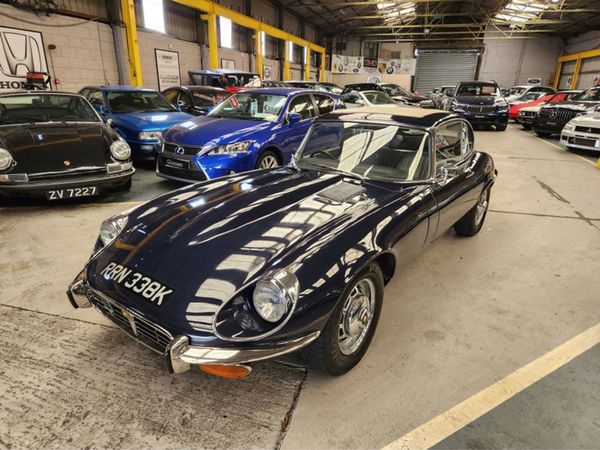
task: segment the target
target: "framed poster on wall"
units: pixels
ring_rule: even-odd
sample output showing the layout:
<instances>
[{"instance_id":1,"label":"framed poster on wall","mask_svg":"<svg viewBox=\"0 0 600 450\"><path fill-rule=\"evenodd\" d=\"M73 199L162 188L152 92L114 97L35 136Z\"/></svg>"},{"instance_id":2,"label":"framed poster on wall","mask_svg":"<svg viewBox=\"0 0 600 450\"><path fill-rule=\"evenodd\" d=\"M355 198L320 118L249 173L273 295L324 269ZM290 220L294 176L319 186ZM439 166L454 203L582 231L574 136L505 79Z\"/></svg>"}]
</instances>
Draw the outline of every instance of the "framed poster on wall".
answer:
<instances>
[{"instance_id":1,"label":"framed poster on wall","mask_svg":"<svg viewBox=\"0 0 600 450\"><path fill-rule=\"evenodd\" d=\"M47 63L44 44L41 32L7 27L0 27L0 66L0 91L8 90L25 89L26 74L31 71L48 73Z\"/></svg>"},{"instance_id":2,"label":"framed poster on wall","mask_svg":"<svg viewBox=\"0 0 600 450\"><path fill-rule=\"evenodd\" d=\"M271 80L272 76L272 66L268 65L263 65L263 78L266 80Z\"/></svg>"},{"instance_id":3,"label":"framed poster on wall","mask_svg":"<svg viewBox=\"0 0 600 450\"><path fill-rule=\"evenodd\" d=\"M164 50L155 48L155 53L157 73L159 92L172 86L176 86L181 84L179 60L179 55L177 51Z\"/></svg>"},{"instance_id":4,"label":"framed poster on wall","mask_svg":"<svg viewBox=\"0 0 600 450\"><path fill-rule=\"evenodd\" d=\"M230 69L234 70L235 68L235 61L230 59L221 58L221 68L224 69Z\"/></svg>"}]
</instances>

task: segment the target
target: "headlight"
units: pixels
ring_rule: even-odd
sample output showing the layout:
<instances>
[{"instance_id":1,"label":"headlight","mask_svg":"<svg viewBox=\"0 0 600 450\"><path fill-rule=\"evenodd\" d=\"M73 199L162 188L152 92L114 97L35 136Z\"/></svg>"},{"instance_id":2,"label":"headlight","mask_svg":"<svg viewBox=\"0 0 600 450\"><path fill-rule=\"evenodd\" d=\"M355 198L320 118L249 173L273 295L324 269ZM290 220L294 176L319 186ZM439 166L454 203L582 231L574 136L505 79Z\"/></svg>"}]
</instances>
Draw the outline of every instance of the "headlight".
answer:
<instances>
[{"instance_id":1,"label":"headlight","mask_svg":"<svg viewBox=\"0 0 600 450\"><path fill-rule=\"evenodd\" d=\"M129 159L131 155L131 150L128 144L122 139L115 140L110 146L110 150L111 154L115 159L123 161Z\"/></svg>"},{"instance_id":2,"label":"headlight","mask_svg":"<svg viewBox=\"0 0 600 450\"><path fill-rule=\"evenodd\" d=\"M292 308L298 298L299 292L299 284L296 276L292 273L284 269L266 276L258 281L254 290L253 297L253 304L260 317L269 322L277 322L283 318Z\"/></svg>"},{"instance_id":3,"label":"headlight","mask_svg":"<svg viewBox=\"0 0 600 450\"><path fill-rule=\"evenodd\" d=\"M463 110L468 106L465 104L461 104L455 101L451 105L451 109L453 110L458 109Z\"/></svg>"},{"instance_id":4,"label":"headlight","mask_svg":"<svg viewBox=\"0 0 600 450\"><path fill-rule=\"evenodd\" d=\"M106 220L102 223L100 228L99 239L104 247L109 244L117 237L127 224L128 218L127 214L120 214L110 218Z\"/></svg>"},{"instance_id":5,"label":"headlight","mask_svg":"<svg viewBox=\"0 0 600 450\"><path fill-rule=\"evenodd\" d=\"M563 127L563 131L570 132L572 132L574 129L575 127L576 126L570 123L568 123Z\"/></svg>"},{"instance_id":6,"label":"headlight","mask_svg":"<svg viewBox=\"0 0 600 450\"><path fill-rule=\"evenodd\" d=\"M5 170L11 167L11 166L14 162L14 160L12 156L8 151L4 149L0 149L0 170Z\"/></svg>"},{"instance_id":7,"label":"headlight","mask_svg":"<svg viewBox=\"0 0 600 450\"><path fill-rule=\"evenodd\" d=\"M229 144L223 145L216 147L209 151L209 154L232 154L243 153L247 152L248 148L254 141L250 140L249 141L245 141Z\"/></svg>"},{"instance_id":8,"label":"headlight","mask_svg":"<svg viewBox=\"0 0 600 450\"><path fill-rule=\"evenodd\" d=\"M139 136L139 140L158 141L160 141L162 137L162 132L160 131L148 131L144 132L140 132L138 138Z\"/></svg>"}]
</instances>

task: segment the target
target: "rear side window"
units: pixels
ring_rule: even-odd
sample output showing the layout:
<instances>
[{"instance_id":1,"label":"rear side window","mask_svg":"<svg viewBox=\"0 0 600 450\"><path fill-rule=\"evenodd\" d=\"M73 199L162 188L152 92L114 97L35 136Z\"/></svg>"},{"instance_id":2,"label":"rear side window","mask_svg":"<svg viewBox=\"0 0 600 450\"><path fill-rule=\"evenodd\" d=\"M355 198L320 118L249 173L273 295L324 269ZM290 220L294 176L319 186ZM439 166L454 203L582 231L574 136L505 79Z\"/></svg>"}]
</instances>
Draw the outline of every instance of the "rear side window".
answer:
<instances>
[{"instance_id":1,"label":"rear side window","mask_svg":"<svg viewBox=\"0 0 600 450\"><path fill-rule=\"evenodd\" d=\"M175 104L176 102L177 95L178 91L176 89L172 89L164 92L163 95L170 103Z\"/></svg>"}]
</instances>

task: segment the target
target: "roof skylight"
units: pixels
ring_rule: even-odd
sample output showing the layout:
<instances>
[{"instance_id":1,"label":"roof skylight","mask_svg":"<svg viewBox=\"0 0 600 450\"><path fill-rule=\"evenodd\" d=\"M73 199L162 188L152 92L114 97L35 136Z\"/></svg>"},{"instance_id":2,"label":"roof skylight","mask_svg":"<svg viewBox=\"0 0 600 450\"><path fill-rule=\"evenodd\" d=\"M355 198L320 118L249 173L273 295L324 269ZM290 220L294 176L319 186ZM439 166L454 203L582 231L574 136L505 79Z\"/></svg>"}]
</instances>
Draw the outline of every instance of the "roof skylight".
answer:
<instances>
[{"instance_id":1,"label":"roof skylight","mask_svg":"<svg viewBox=\"0 0 600 450\"><path fill-rule=\"evenodd\" d=\"M535 20L539 18L543 12L544 12L560 2L560 0L512 0L504 6L502 10L493 17L496 19L502 21L507 21L516 24Z\"/></svg>"},{"instance_id":2,"label":"roof skylight","mask_svg":"<svg viewBox=\"0 0 600 450\"><path fill-rule=\"evenodd\" d=\"M397 23L401 23L416 16L416 7L413 1L397 0L395 1L380 1L376 3L378 15L388 24L392 22Z\"/></svg>"}]
</instances>

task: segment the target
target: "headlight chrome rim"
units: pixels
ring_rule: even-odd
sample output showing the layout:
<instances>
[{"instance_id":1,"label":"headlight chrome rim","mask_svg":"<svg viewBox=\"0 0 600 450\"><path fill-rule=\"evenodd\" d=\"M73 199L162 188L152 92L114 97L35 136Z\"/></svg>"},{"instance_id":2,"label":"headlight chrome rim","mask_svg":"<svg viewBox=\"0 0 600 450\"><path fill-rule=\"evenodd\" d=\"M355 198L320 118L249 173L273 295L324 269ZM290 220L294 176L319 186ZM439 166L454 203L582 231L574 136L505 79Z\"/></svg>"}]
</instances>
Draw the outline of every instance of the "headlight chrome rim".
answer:
<instances>
[{"instance_id":1,"label":"headlight chrome rim","mask_svg":"<svg viewBox=\"0 0 600 450\"><path fill-rule=\"evenodd\" d=\"M102 249L108 246L118 237L125 227L128 221L128 215L124 214L119 214L103 221L100 227L98 238L102 245Z\"/></svg>"},{"instance_id":2,"label":"headlight chrome rim","mask_svg":"<svg viewBox=\"0 0 600 450\"><path fill-rule=\"evenodd\" d=\"M252 302L255 309L260 318L270 323L278 323L285 319L294 309L299 296L299 283L297 278L293 273L286 269L282 269L274 272L270 272L257 281L252 297ZM272 297L273 294L277 295L277 298ZM262 299L259 295L263 295Z\"/></svg>"},{"instance_id":3,"label":"headlight chrome rim","mask_svg":"<svg viewBox=\"0 0 600 450\"><path fill-rule=\"evenodd\" d=\"M0 171L6 170L10 168L14 165L15 161L12 155L8 150L1 148L0 149Z\"/></svg>"},{"instance_id":4,"label":"headlight chrome rim","mask_svg":"<svg viewBox=\"0 0 600 450\"><path fill-rule=\"evenodd\" d=\"M111 143L110 148L110 152L113 158L120 161L124 161L128 160L131 156L131 149L127 142L121 139L118 139Z\"/></svg>"}]
</instances>

